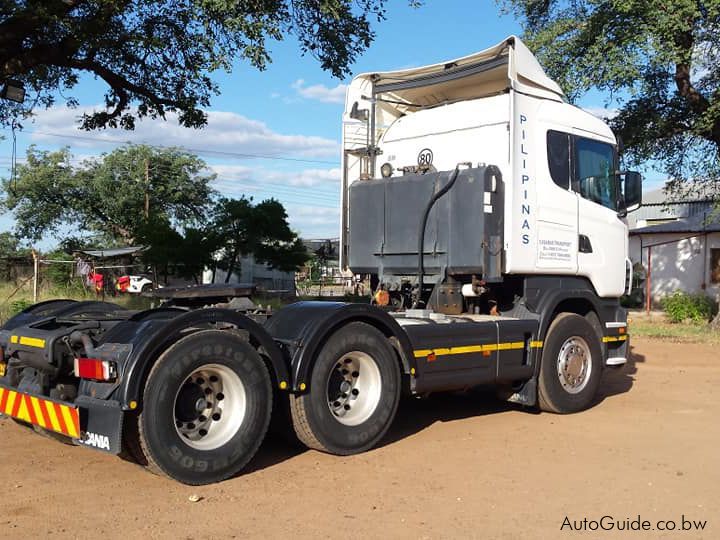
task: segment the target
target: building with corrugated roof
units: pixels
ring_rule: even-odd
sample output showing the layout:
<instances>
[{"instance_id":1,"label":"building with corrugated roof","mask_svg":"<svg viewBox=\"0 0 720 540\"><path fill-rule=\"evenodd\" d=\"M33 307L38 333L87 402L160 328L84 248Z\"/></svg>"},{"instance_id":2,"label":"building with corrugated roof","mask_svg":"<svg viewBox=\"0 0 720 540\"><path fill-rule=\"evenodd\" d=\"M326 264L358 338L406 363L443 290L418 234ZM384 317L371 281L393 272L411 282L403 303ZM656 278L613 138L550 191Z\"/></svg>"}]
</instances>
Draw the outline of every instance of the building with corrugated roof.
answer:
<instances>
[{"instance_id":1,"label":"building with corrugated roof","mask_svg":"<svg viewBox=\"0 0 720 540\"><path fill-rule=\"evenodd\" d=\"M628 216L630 231L630 257L633 263L641 263L647 276L645 285L649 285L649 292L653 307L658 305L662 298L678 290L690 293L705 293L715 300L720 300L720 215L715 201L707 197L686 198L681 200L669 198L661 189L644 195L643 206Z\"/></svg>"}]
</instances>

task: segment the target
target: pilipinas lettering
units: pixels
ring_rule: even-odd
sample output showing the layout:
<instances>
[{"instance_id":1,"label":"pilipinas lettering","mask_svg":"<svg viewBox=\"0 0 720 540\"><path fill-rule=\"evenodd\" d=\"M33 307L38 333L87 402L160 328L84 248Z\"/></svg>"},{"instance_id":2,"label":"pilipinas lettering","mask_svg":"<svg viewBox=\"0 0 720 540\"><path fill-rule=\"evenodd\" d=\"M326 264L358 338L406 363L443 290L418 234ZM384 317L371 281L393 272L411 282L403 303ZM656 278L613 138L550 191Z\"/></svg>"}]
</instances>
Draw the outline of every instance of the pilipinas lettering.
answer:
<instances>
[{"instance_id":1,"label":"pilipinas lettering","mask_svg":"<svg viewBox=\"0 0 720 540\"><path fill-rule=\"evenodd\" d=\"M523 245L528 245L530 242L530 220L531 208L528 195L528 189L531 183L531 179L528 173L527 162L529 158L529 154L527 150L527 139L525 125L528 120L524 114L519 114L519 122L521 133L520 153L522 157L521 176L522 198L520 213L522 220L521 230L522 230L521 240Z\"/></svg>"}]
</instances>

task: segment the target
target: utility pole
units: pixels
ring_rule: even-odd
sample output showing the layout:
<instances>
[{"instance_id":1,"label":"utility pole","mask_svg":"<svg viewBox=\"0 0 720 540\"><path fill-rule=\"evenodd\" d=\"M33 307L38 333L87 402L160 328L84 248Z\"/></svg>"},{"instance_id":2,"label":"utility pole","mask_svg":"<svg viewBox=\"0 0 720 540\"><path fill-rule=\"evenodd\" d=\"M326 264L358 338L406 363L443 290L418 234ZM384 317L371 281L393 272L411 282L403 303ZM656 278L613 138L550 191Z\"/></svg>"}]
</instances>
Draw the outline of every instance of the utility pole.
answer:
<instances>
[{"instance_id":1,"label":"utility pole","mask_svg":"<svg viewBox=\"0 0 720 540\"><path fill-rule=\"evenodd\" d=\"M149 220L150 194L149 193L150 186L149 165L149 158L145 158L145 193L144 210L144 214L146 221Z\"/></svg>"},{"instance_id":2,"label":"utility pole","mask_svg":"<svg viewBox=\"0 0 720 540\"><path fill-rule=\"evenodd\" d=\"M31 252L33 259L33 302L36 303L38 302L39 294L39 254L33 248Z\"/></svg>"}]
</instances>

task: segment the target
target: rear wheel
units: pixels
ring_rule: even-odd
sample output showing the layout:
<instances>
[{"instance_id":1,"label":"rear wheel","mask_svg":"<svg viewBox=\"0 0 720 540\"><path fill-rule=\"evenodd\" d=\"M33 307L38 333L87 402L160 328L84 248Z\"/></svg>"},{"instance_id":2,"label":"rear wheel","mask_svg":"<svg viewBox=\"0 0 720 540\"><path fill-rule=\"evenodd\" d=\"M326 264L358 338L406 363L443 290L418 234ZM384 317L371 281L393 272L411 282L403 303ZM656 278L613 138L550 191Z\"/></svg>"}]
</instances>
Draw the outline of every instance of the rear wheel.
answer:
<instances>
[{"instance_id":1,"label":"rear wheel","mask_svg":"<svg viewBox=\"0 0 720 540\"><path fill-rule=\"evenodd\" d=\"M400 394L400 374L395 354L386 337L372 326L362 323L351 323L334 333L323 347L313 368L309 393L289 397L294 428L300 440L310 448L341 455L359 453L375 446L388 430L396 412Z\"/></svg>"},{"instance_id":2,"label":"rear wheel","mask_svg":"<svg viewBox=\"0 0 720 540\"><path fill-rule=\"evenodd\" d=\"M594 326L585 318L573 313L561 313L551 324L544 342L539 381L539 403L542 410L557 413L571 413L586 409L593 403L600 382L602 369L602 352L599 339Z\"/></svg>"},{"instance_id":3,"label":"rear wheel","mask_svg":"<svg viewBox=\"0 0 720 540\"><path fill-rule=\"evenodd\" d=\"M160 357L150 373L145 390L143 410L138 419L138 436L142 453L150 470L187 484L205 484L223 480L239 472L255 454L267 431L272 407L272 393L269 373L259 353L239 335L217 330L208 330L198 332L179 341Z\"/></svg>"}]
</instances>

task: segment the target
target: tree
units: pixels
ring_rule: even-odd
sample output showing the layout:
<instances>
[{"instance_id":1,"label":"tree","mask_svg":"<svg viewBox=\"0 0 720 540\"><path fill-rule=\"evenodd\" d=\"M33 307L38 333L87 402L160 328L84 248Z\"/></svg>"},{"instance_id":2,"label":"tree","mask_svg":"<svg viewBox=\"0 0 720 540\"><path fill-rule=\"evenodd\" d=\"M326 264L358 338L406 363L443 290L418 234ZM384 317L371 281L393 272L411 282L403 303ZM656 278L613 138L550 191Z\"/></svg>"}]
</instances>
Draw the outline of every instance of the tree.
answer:
<instances>
[{"instance_id":1,"label":"tree","mask_svg":"<svg viewBox=\"0 0 720 540\"><path fill-rule=\"evenodd\" d=\"M29 248L21 247L21 243L19 239L10 232L0 232L0 276L9 282L11 273L13 259L22 259L27 260L31 258L31 251Z\"/></svg>"},{"instance_id":2,"label":"tree","mask_svg":"<svg viewBox=\"0 0 720 540\"><path fill-rule=\"evenodd\" d=\"M504 0L523 20L526 39L552 77L560 83L572 102L592 88L608 92L608 104L620 105L611 125L625 143L627 164L636 165L653 159L663 164L671 180L669 190L679 193L692 189L702 190L706 194L718 193L720 172L720 1L674 0L666 5L640 0Z\"/></svg>"},{"instance_id":3,"label":"tree","mask_svg":"<svg viewBox=\"0 0 720 540\"><path fill-rule=\"evenodd\" d=\"M167 111L177 111L181 125L200 128L207 120L201 108L208 106L211 96L219 92L211 74L219 70L231 71L235 59L243 60L261 71L271 60L267 40L279 41L292 34L297 38L302 54L309 53L320 61L322 68L339 77L348 73L349 66L369 45L374 37L370 21L383 19L385 0L77 0L9 0L0 5L0 82L10 79L21 81L32 94L27 110L0 99L0 124L6 124L36 106L51 106L58 95L74 87L83 72L104 81L108 88L104 97L105 109L83 117L82 128L89 129L120 126L131 130L137 117L164 118ZM69 96L66 103L76 106L77 100Z\"/></svg>"},{"instance_id":4,"label":"tree","mask_svg":"<svg viewBox=\"0 0 720 540\"><path fill-rule=\"evenodd\" d=\"M177 149L158 149L140 145L122 147L96 161L86 161L74 167L68 149L52 152L40 151L33 147L28 150L26 163L18 166L16 180L3 180L3 206L15 214L17 236L31 240L38 240L49 231L70 226L81 232L102 233L120 245L130 245L136 241L141 230L149 223L165 222L188 226L205 221L215 194L210 184L214 177L200 158Z\"/></svg>"},{"instance_id":5,"label":"tree","mask_svg":"<svg viewBox=\"0 0 720 540\"><path fill-rule=\"evenodd\" d=\"M21 243L19 239L10 232L0 232L0 258L3 259L18 257L30 257L30 249L21 247Z\"/></svg>"},{"instance_id":6,"label":"tree","mask_svg":"<svg viewBox=\"0 0 720 540\"><path fill-rule=\"evenodd\" d=\"M149 248L142 254L144 263L156 269L164 275L166 284L172 269L173 274L186 279L192 279L199 285L204 269L215 267L214 255L221 246L219 237L210 226L202 226L198 228L188 227L181 233L177 231L166 221L162 221L149 224L140 231L140 240Z\"/></svg>"},{"instance_id":7,"label":"tree","mask_svg":"<svg viewBox=\"0 0 720 540\"><path fill-rule=\"evenodd\" d=\"M222 199L218 204L212 227L218 237L222 239L222 255L217 266L226 271L226 284L237 269L238 260L243 256L253 255L257 263L266 263L269 267L288 272L296 271L308 258L307 250L296 234L290 229L287 219L287 214L282 204L274 199L265 200L257 204L253 204L252 199L243 198L239 199Z\"/></svg>"}]
</instances>

